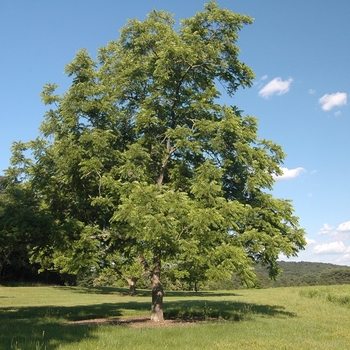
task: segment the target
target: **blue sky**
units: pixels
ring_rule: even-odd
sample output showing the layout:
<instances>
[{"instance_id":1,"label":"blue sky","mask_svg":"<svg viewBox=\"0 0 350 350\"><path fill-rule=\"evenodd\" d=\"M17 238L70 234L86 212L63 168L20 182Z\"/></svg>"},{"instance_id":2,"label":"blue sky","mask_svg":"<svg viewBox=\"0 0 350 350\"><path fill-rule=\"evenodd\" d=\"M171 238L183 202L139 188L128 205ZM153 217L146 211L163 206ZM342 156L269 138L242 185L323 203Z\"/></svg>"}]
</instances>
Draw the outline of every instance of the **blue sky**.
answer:
<instances>
[{"instance_id":1,"label":"blue sky","mask_svg":"<svg viewBox=\"0 0 350 350\"><path fill-rule=\"evenodd\" d=\"M274 196L292 200L301 225L307 232L308 247L294 260L313 261L350 265L350 184L349 180L350 166L350 107L350 47L349 43L350 23L350 0L326 0L218 0L219 5L255 18L254 24L242 28L238 45L241 49L240 58L256 72L255 85L251 88L238 91L233 100L224 99L223 103L236 105L246 113L259 118L259 134L261 138L271 139L282 146L287 155L284 165L284 176L277 179ZM86 47L94 59L98 48L117 38L121 27L131 18L143 19L153 8L165 10L175 14L176 19L186 18L203 9L204 1L194 0L131 0L127 1L111 0L30 0L0 0L0 127L0 174L9 166L10 148L13 141L27 141L36 137L45 109L41 103L39 95L45 83L59 83L61 92L66 91L70 84L70 79L63 75L64 66L72 60L79 49Z\"/></svg>"}]
</instances>

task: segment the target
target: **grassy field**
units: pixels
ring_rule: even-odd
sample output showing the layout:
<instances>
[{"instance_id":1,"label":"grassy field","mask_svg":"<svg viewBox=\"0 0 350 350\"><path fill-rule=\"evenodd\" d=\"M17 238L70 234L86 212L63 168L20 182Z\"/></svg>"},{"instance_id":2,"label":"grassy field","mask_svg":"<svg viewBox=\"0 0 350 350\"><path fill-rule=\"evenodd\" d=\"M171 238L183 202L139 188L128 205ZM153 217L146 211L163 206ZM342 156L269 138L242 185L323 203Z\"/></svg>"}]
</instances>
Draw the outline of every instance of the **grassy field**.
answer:
<instances>
[{"instance_id":1,"label":"grassy field","mask_svg":"<svg viewBox=\"0 0 350 350\"><path fill-rule=\"evenodd\" d=\"M279 349L350 349L350 286L311 287L298 287L255 290L243 290L227 292L175 293L167 293L164 302L166 323L153 326L146 320L150 313L150 293L144 290L136 297L125 296L122 290L114 288L31 287L8 287L0 286L0 349L43 349L72 349L76 350L117 349L215 349Z\"/></svg>"}]
</instances>

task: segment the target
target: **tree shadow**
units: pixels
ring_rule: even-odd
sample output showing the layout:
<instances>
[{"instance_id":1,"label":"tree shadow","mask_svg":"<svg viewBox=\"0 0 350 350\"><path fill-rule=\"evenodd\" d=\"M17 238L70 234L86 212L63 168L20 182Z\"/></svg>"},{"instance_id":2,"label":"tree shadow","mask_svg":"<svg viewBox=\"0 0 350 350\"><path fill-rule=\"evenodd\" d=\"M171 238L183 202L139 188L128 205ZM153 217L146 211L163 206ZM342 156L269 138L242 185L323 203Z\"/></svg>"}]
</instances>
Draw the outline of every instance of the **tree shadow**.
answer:
<instances>
[{"instance_id":1,"label":"tree shadow","mask_svg":"<svg viewBox=\"0 0 350 350\"><path fill-rule=\"evenodd\" d=\"M195 298L202 297L213 297L238 296L242 296L242 294L238 294L231 291L224 292L206 291L196 291L198 292L192 291L169 291L171 292L166 292L166 296L177 297L191 297Z\"/></svg>"},{"instance_id":2,"label":"tree shadow","mask_svg":"<svg viewBox=\"0 0 350 350\"><path fill-rule=\"evenodd\" d=\"M94 294L107 294L125 296L129 296L129 288L113 287L71 287L67 286L65 287L59 287L62 289L66 289L71 291L75 293ZM199 292L191 291L166 291L165 293L166 297L193 297L193 298L209 296L215 297L232 296L241 296L241 294L238 294L231 291L224 292L206 291L197 291ZM148 289L137 289L136 296L143 297L147 296L151 296L151 291Z\"/></svg>"},{"instance_id":3,"label":"tree shadow","mask_svg":"<svg viewBox=\"0 0 350 350\"><path fill-rule=\"evenodd\" d=\"M112 324L116 326L127 326L133 323L149 322L148 312L150 308L150 301L139 298L124 300L119 298L118 302L112 303L103 303L94 305L72 306L66 307L62 306L18 307L8 307L0 308L0 348L7 349L44 348L48 350L54 350L65 344L72 343L78 343L84 340L98 337L95 331L97 325ZM194 293L195 299L190 298L175 300L165 300L164 311L166 319L178 322L219 321L223 320L230 321L239 321L252 320L255 316L266 317L296 317L294 313L286 311L284 307L276 305L265 305L249 303L238 301L218 301L206 298L212 293ZM134 310L126 314L140 315L140 317L133 317L131 321L123 315L126 310ZM75 326L66 326L72 322ZM180 296L188 296L187 293ZM219 296L214 292L213 295Z\"/></svg>"},{"instance_id":4,"label":"tree shadow","mask_svg":"<svg viewBox=\"0 0 350 350\"><path fill-rule=\"evenodd\" d=\"M295 317L297 314L285 310L284 306L274 305L265 305L235 301L222 301L208 300L202 299L204 300L186 300L166 303L165 317L177 319L178 318L208 320L218 320L239 321L251 319L255 316L266 317Z\"/></svg>"}]
</instances>

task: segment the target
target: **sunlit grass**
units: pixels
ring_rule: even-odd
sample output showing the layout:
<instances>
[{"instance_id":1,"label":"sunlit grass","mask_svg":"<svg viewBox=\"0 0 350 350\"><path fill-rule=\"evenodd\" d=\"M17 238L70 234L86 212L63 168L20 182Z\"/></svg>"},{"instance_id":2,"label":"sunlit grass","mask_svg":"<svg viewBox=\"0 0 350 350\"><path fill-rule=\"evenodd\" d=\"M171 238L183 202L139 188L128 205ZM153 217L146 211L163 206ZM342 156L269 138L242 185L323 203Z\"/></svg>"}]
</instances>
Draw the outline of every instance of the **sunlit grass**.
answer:
<instances>
[{"instance_id":1,"label":"sunlit grass","mask_svg":"<svg viewBox=\"0 0 350 350\"><path fill-rule=\"evenodd\" d=\"M300 295L310 298L316 298L336 304L350 308L350 294L348 285L344 285L342 286L322 286L305 288L300 291Z\"/></svg>"},{"instance_id":2,"label":"sunlit grass","mask_svg":"<svg viewBox=\"0 0 350 350\"><path fill-rule=\"evenodd\" d=\"M65 325L69 321L106 318L112 320L150 314L150 293L142 290L141 295L133 298L126 295L126 291L114 288L25 287L0 287L0 349L118 349L235 349L350 349L350 331L349 305L346 301L350 294L350 286L308 287L282 288L259 290L242 290L229 292L175 293L167 293L164 302L166 319L183 319L189 323L184 324L180 322L164 326L150 327L145 323L141 323L134 327L129 324L86 325Z\"/></svg>"}]
</instances>

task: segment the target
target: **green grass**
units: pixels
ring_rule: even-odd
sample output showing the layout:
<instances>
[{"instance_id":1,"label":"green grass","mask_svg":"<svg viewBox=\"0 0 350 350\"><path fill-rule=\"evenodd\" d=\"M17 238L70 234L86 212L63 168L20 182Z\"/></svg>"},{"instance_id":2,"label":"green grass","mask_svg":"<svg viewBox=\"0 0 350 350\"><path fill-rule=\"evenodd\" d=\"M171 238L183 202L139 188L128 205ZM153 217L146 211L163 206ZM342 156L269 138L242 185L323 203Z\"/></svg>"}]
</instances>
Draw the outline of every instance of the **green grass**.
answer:
<instances>
[{"instance_id":1,"label":"green grass","mask_svg":"<svg viewBox=\"0 0 350 350\"><path fill-rule=\"evenodd\" d=\"M76 350L117 349L228 349L289 349L350 349L350 286L308 287L297 287L256 290L242 290L229 292L167 293L164 301L165 317L169 319L183 318L194 322L186 326L179 324L169 327L148 327L144 324L140 323L138 328L118 324L102 325L64 325L64 322L100 318L108 318L112 320L150 314L150 292L144 291L134 298L125 295L123 290L115 288L28 287L27 287L0 287L0 349L43 349L72 349Z\"/></svg>"},{"instance_id":2,"label":"green grass","mask_svg":"<svg viewBox=\"0 0 350 350\"><path fill-rule=\"evenodd\" d=\"M315 288L316 287L305 289L300 291L300 295L310 298L317 298L321 300L325 300L329 302L350 308L350 298L349 285L343 285L341 286L322 286Z\"/></svg>"}]
</instances>

